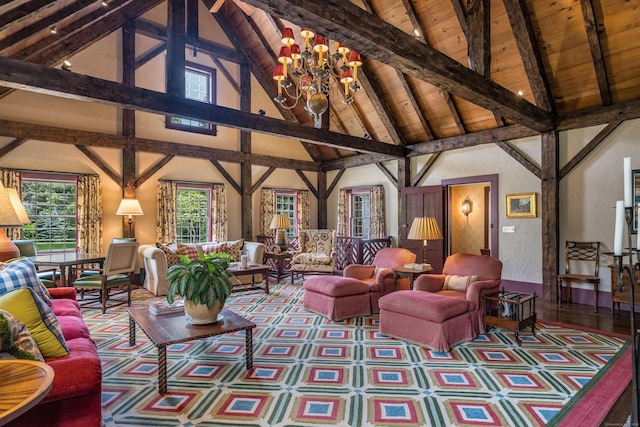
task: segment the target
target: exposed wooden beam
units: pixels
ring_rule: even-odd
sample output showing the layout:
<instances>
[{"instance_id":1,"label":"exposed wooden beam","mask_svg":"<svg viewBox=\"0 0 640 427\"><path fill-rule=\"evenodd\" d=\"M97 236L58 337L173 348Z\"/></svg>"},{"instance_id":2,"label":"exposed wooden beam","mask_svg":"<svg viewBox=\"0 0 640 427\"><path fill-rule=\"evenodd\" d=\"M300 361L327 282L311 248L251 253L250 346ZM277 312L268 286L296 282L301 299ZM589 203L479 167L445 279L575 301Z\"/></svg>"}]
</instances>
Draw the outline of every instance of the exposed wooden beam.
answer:
<instances>
[{"instance_id":1,"label":"exposed wooden beam","mask_svg":"<svg viewBox=\"0 0 640 427\"><path fill-rule=\"evenodd\" d=\"M136 58L135 66L137 70L139 68L166 50L167 45L166 42L161 42L155 47L149 50Z\"/></svg>"},{"instance_id":2,"label":"exposed wooden beam","mask_svg":"<svg viewBox=\"0 0 640 427\"><path fill-rule=\"evenodd\" d=\"M371 66L367 66L367 60L363 57L363 69L359 70L358 77L359 82L366 93L369 100L373 106L379 119L389 134L393 143L397 145L406 146L407 143L393 114L393 112L387 98L382 95L382 91L378 90L381 86L375 75L371 70Z\"/></svg>"},{"instance_id":3,"label":"exposed wooden beam","mask_svg":"<svg viewBox=\"0 0 640 427\"><path fill-rule=\"evenodd\" d=\"M15 7L0 15L0 29L11 23L16 23L20 21L20 20L24 20L30 17L30 15L44 7L51 4L51 0L32 0Z\"/></svg>"},{"instance_id":4,"label":"exposed wooden beam","mask_svg":"<svg viewBox=\"0 0 640 427\"><path fill-rule=\"evenodd\" d=\"M166 75L166 93L171 96L181 98L185 98L185 49L186 29L185 25L186 9L184 0L168 0L167 49L167 53L165 65Z\"/></svg>"},{"instance_id":5,"label":"exposed wooden beam","mask_svg":"<svg viewBox=\"0 0 640 427\"><path fill-rule=\"evenodd\" d=\"M325 0L319 9L315 0L298 0L294 2L283 0L270 0L267 4L261 0L247 0L246 2L267 12L296 23L301 26L310 26L330 39L347 40L367 57L399 69L405 73L431 83L453 94L492 111L497 111L503 116L540 132L548 131L553 128L552 115L501 86L468 69L453 59L365 11L353 3L339 0ZM351 24L358 21L357 27Z\"/></svg>"},{"instance_id":6,"label":"exposed wooden beam","mask_svg":"<svg viewBox=\"0 0 640 427\"><path fill-rule=\"evenodd\" d=\"M74 54L121 27L123 23L132 17L140 15L159 4L163 2L161 0L111 0L109 8L101 7L63 27L56 35L50 35L15 54L13 58L41 64L53 64L60 61L64 58Z\"/></svg>"},{"instance_id":7,"label":"exposed wooden beam","mask_svg":"<svg viewBox=\"0 0 640 427\"><path fill-rule=\"evenodd\" d=\"M262 185L271 174L276 171L277 167L270 167L256 182L252 187L251 190L251 194L255 193Z\"/></svg>"},{"instance_id":8,"label":"exposed wooden beam","mask_svg":"<svg viewBox=\"0 0 640 427\"><path fill-rule=\"evenodd\" d=\"M541 172L540 168L535 165L514 148L505 141L497 141L496 145L502 149L517 161L524 167L535 175L536 177L541 178Z\"/></svg>"},{"instance_id":9,"label":"exposed wooden beam","mask_svg":"<svg viewBox=\"0 0 640 427\"><path fill-rule=\"evenodd\" d=\"M398 183L397 179L393 175L382 163L375 163L376 166L395 187L398 188Z\"/></svg>"},{"instance_id":10,"label":"exposed wooden beam","mask_svg":"<svg viewBox=\"0 0 640 427\"><path fill-rule=\"evenodd\" d=\"M236 63L241 63L244 59L244 55L233 49L218 43L191 36L186 36L186 45L191 49L195 47L200 51L207 53L228 61ZM162 41L167 41L167 27L144 19L138 18L136 21L136 31L140 34Z\"/></svg>"},{"instance_id":11,"label":"exposed wooden beam","mask_svg":"<svg viewBox=\"0 0 640 427\"><path fill-rule=\"evenodd\" d=\"M212 164L227 181L234 189L238 194L242 194L242 188L218 161L214 159L209 160Z\"/></svg>"},{"instance_id":12,"label":"exposed wooden beam","mask_svg":"<svg viewBox=\"0 0 640 427\"><path fill-rule=\"evenodd\" d=\"M314 195L318 200L320 198L318 190L317 190L311 182L306 176L302 170L295 170L298 175L308 188Z\"/></svg>"},{"instance_id":13,"label":"exposed wooden beam","mask_svg":"<svg viewBox=\"0 0 640 427\"><path fill-rule=\"evenodd\" d=\"M327 190L327 196L331 196L330 195L333 191L343 175L345 173L346 169L342 168L344 169L340 169L332 181Z\"/></svg>"},{"instance_id":14,"label":"exposed wooden beam","mask_svg":"<svg viewBox=\"0 0 640 427\"><path fill-rule=\"evenodd\" d=\"M461 27L463 32L468 40L468 20L466 14L466 10L461 0L451 0L452 5L456 16Z\"/></svg>"},{"instance_id":15,"label":"exposed wooden beam","mask_svg":"<svg viewBox=\"0 0 640 427\"><path fill-rule=\"evenodd\" d=\"M81 145L76 145L76 148L81 152L88 158L100 169L115 182L118 186L122 187L122 178L105 162L98 156L90 150L87 146Z\"/></svg>"},{"instance_id":16,"label":"exposed wooden beam","mask_svg":"<svg viewBox=\"0 0 640 427\"><path fill-rule=\"evenodd\" d=\"M616 121L609 124L603 129L586 145L564 166L561 169L559 173L559 180L561 180L575 167L597 147L623 122L621 121Z\"/></svg>"},{"instance_id":17,"label":"exposed wooden beam","mask_svg":"<svg viewBox=\"0 0 640 427\"><path fill-rule=\"evenodd\" d=\"M640 118L640 99L624 102L609 106L600 107L588 110L584 110L559 117L557 121L557 130L567 130L593 126L620 120L625 121Z\"/></svg>"},{"instance_id":18,"label":"exposed wooden beam","mask_svg":"<svg viewBox=\"0 0 640 427\"><path fill-rule=\"evenodd\" d=\"M555 303L557 294L556 281L559 270L559 211L560 207L559 194L558 163L559 159L559 139L558 132L550 132L542 135L541 154L541 191L540 204L542 231L542 291L544 301Z\"/></svg>"},{"instance_id":19,"label":"exposed wooden beam","mask_svg":"<svg viewBox=\"0 0 640 427\"><path fill-rule=\"evenodd\" d=\"M382 155L366 155L361 155L351 156L324 162L322 164L322 170L326 171L368 165L380 162L394 160L394 157Z\"/></svg>"},{"instance_id":20,"label":"exposed wooden beam","mask_svg":"<svg viewBox=\"0 0 640 427\"><path fill-rule=\"evenodd\" d=\"M441 154L441 152L436 152L431 155L420 170L416 175L411 181L411 186L413 187L417 186L424 176L434 164Z\"/></svg>"},{"instance_id":21,"label":"exposed wooden beam","mask_svg":"<svg viewBox=\"0 0 640 427\"><path fill-rule=\"evenodd\" d=\"M506 140L538 135L538 133L530 129L520 125L512 125L484 131L476 132L471 134L455 136L417 144L408 147L413 149L408 155L411 156L463 148Z\"/></svg>"},{"instance_id":22,"label":"exposed wooden beam","mask_svg":"<svg viewBox=\"0 0 640 427\"><path fill-rule=\"evenodd\" d=\"M19 30L0 39L0 52L15 44L27 39L37 32L47 29L65 18L74 14L80 11L86 7L96 3L95 0L78 0L73 2L72 2L54 13L36 20L31 20L30 23Z\"/></svg>"},{"instance_id":23,"label":"exposed wooden beam","mask_svg":"<svg viewBox=\"0 0 640 427\"><path fill-rule=\"evenodd\" d=\"M0 149L0 158L4 157L6 155L14 150L20 146L28 140L27 138L17 138Z\"/></svg>"},{"instance_id":24,"label":"exposed wooden beam","mask_svg":"<svg viewBox=\"0 0 640 427\"><path fill-rule=\"evenodd\" d=\"M525 2L521 0L504 0L504 3L523 64L536 104L546 111L551 112L555 111L549 83L539 50L535 33L529 17L529 13Z\"/></svg>"},{"instance_id":25,"label":"exposed wooden beam","mask_svg":"<svg viewBox=\"0 0 640 427\"><path fill-rule=\"evenodd\" d=\"M134 187L137 188L149 179L163 167L171 161L175 156L171 155L167 155L155 163L141 174L135 181Z\"/></svg>"},{"instance_id":26,"label":"exposed wooden beam","mask_svg":"<svg viewBox=\"0 0 640 427\"><path fill-rule=\"evenodd\" d=\"M140 138L128 138L123 136L34 124L4 120L0 120L0 135L20 138L54 142L66 144L111 148L122 150L133 147L139 152L147 152L171 156L178 156L202 159L213 159L235 163L248 162L255 165L313 171L319 171L321 166L313 162L255 154L245 155L236 151L190 145L164 141Z\"/></svg>"},{"instance_id":27,"label":"exposed wooden beam","mask_svg":"<svg viewBox=\"0 0 640 427\"><path fill-rule=\"evenodd\" d=\"M581 7L586 29L591 54L602 101L603 105L610 105L613 101L606 69L606 65L598 32L598 24L594 13L592 0L580 0Z\"/></svg>"},{"instance_id":28,"label":"exposed wooden beam","mask_svg":"<svg viewBox=\"0 0 640 427\"><path fill-rule=\"evenodd\" d=\"M76 100L109 104L157 114L172 115L207 121L218 125L315 143L365 152L387 154L403 158L406 153L406 148L341 134L322 129L318 129L216 105L207 104L138 87L130 88L118 83L34 64L7 58L0 58L0 85L33 92L47 94Z\"/></svg>"},{"instance_id":29,"label":"exposed wooden beam","mask_svg":"<svg viewBox=\"0 0 640 427\"><path fill-rule=\"evenodd\" d=\"M489 11L490 7L489 0L468 0L466 8L468 24L468 37L467 35L469 65L472 70L484 76L488 76L490 72L491 54L490 44Z\"/></svg>"}]
</instances>

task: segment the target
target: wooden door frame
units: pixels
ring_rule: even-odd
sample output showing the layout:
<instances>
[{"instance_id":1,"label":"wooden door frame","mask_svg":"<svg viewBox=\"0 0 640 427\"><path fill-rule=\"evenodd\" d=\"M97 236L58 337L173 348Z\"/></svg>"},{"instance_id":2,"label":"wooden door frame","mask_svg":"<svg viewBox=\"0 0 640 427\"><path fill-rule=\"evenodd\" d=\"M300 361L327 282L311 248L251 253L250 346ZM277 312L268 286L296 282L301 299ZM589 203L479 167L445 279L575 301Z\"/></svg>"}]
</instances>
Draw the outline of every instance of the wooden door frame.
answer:
<instances>
[{"instance_id":1,"label":"wooden door frame","mask_svg":"<svg viewBox=\"0 0 640 427\"><path fill-rule=\"evenodd\" d=\"M498 222L499 218L498 178L498 174L493 174L489 175L483 175L458 178L444 179L440 182L445 191L446 201L444 204L445 210L445 214L444 218L445 226L448 229L450 221L450 209L451 211L449 192L449 187L462 185L488 183L490 188L490 244L491 256L495 258L499 258L499 226ZM444 245L448 253L450 250L450 244ZM450 254L445 253L445 257Z\"/></svg>"}]
</instances>

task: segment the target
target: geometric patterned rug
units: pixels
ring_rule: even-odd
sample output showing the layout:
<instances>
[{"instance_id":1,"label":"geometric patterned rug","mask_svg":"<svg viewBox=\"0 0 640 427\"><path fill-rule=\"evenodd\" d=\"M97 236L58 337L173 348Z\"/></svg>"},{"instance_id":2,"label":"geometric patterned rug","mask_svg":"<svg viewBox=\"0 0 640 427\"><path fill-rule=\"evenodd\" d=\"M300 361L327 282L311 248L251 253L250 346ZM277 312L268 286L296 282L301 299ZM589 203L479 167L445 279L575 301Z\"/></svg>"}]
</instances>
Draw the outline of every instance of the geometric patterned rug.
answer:
<instances>
[{"instance_id":1,"label":"geometric patterned rug","mask_svg":"<svg viewBox=\"0 0 640 427\"><path fill-rule=\"evenodd\" d=\"M254 362L252 370L246 371L244 357L244 332L172 345L167 348L168 391L164 396L157 393L157 352L145 334L138 327L134 348L128 344L128 316L123 306L112 308L104 314L97 310L84 309L83 315L97 344L103 367L103 421L105 426L354 426L540 426L556 423L555 416L574 399L580 399L580 390L598 380L598 374L612 365L628 345L625 339L538 322L535 336L528 329L521 331L522 346L517 346L513 332L493 328L473 341L455 346L449 353L436 352L378 334L378 315L333 322L302 308L302 287L284 282L273 287L269 295L256 291L232 294L225 307L254 322ZM133 292L133 305L154 303L164 299L140 289ZM581 425L586 426L594 420L583 420Z\"/></svg>"}]
</instances>

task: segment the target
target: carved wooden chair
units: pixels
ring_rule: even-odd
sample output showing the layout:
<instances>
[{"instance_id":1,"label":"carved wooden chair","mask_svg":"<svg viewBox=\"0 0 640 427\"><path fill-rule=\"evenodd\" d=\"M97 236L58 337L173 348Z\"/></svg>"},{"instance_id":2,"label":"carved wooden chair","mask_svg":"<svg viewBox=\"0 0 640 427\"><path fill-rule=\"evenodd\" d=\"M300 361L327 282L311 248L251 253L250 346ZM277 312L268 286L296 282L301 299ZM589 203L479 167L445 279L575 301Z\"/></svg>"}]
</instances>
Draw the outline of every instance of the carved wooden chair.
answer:
<instances>
[{"instance_id":1,"label":"carved wooden chair","mask_svg":"<svg viewBox=\"0 0 640 427\"><path fill-rule=\"evenodd\" d=\"M598 289L600 281L599 275L600 253L600 242L585 242L567 241L565 249L565 273L557 275L557 302L560 307L562 303L562 294L563 282L566 282L566 293L568 303L572 302L571 286L573 282L592 283L594 288L594 311L598 312Z\"/></svg>"}]
</instances>

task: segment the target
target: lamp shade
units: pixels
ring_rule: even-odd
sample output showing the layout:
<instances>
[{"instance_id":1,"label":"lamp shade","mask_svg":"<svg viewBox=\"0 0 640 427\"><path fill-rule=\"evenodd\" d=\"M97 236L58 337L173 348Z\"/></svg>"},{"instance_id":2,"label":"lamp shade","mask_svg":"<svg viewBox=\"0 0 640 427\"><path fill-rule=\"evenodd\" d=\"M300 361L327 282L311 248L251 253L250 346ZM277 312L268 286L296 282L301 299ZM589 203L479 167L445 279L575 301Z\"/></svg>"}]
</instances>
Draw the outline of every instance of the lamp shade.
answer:
<instances>
[{"instance_id":1,"label":"lamp shade","mask_svg":"<svg viewBox=\"0 0 640 427\"><path fill-rule=\"evenodd\" d=\"M22 224L29 224L30 220L20 198L16 189L14 188L7 188L6 191L10 201L16 213Z\"/></svg>"},{"instance_id":2,"label":"lamp shade","mask_svg":"<svg viewBox=\"0 0 640 427\"><path fill-rule=\"evenodd\" d=\"M415 217L407 236L408 239L422 240L424 241L431 240L441 240L443 237L436 220L434 217Z\"/></svg>"},{"instance_id":3,"label":"lamp shade","mask_svg":"<svg viewBox=\"0 0 640 427\"><path fill-rule=\"evenodd\" d=\"M120 204L116 213L118 215L127 215L131 216L138 215L144 215L140 204L137 199L122 199Z\"/></svg>"},{"instance_id":4,"label":"lamp shade","mask_svg":"<svg viewBox=\"0 0 640 427\"><path fill-rule=\"evenodd\" d=\"M280 229L289 228L291 227L291 223L288 216L285 214L277 214L273 216L270 226L270 229Z\"/></svg>"},{"instance_id":5,"label":"lamp shade","mask_svg":"<svg viewBox=\"0 0 640 427\"><path fill-rule=\"evenodd\" d=\"M0 182L0 227L20 227L24 224L18 214L14 208L9 196L4 186Z\"/></svg>"}]
</instances>

